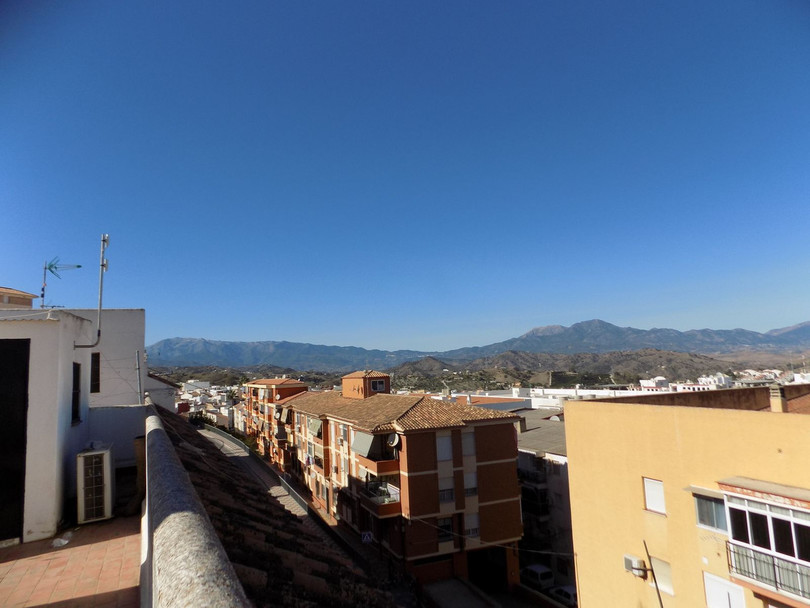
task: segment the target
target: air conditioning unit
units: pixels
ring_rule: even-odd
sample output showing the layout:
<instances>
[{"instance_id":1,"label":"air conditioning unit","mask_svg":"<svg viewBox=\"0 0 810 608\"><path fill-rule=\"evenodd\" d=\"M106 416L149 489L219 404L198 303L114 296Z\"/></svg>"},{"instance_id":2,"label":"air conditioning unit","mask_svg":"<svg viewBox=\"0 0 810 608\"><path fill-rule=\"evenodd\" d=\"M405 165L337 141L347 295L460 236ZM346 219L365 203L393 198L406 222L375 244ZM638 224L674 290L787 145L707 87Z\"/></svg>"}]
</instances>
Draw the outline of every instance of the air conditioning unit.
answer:
<instances>
[{"instance_id":1,"label":"air conditioning unit","mask_svg":"<svg viewBox=\"0 0 810 608\"><path fill-rule=\"evenodd\" d=\"M78 524L112 518L113 481L111 466L111 452L109 447L105 448L86 450L77 454L77 468Z\"/></svg>"},{"instance_id":2,"label":"air conditioning unit","mask_svg":"<svg viewBox=\"0 0 810 608\"><path fill-rule=\"evenodd\" d=\"M624 555L624 569L629 572L630 572L635 576L642 578L646 578L647 574L647 570L645 562L643 559L630 555Z\"/></svg>"}]
</instances>

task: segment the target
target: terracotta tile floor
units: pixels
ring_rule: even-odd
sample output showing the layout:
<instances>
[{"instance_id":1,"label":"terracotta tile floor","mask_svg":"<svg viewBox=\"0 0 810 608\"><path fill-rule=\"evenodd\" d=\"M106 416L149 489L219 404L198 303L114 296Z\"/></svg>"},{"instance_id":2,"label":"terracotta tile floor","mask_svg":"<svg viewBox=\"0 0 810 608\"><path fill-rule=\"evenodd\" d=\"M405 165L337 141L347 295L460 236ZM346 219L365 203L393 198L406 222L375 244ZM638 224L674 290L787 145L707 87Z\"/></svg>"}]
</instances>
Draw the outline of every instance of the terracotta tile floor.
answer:
<instances>
[{"instance_id":1,"label":"terracotta tile floor","mask_svg":"<svg viewBox=\"0 0 810 608\"><path fill-rule=\"evenodd\" d=\"M109 607L136 608L140 603L139 580L140 556L140 517L133 516L117 518L74 528L69 543L61 547L52 547L54 539L64 537L64 533L53 538L0 549L0 606L55 606L59 608Z\"/></svg>"}]
</instances>

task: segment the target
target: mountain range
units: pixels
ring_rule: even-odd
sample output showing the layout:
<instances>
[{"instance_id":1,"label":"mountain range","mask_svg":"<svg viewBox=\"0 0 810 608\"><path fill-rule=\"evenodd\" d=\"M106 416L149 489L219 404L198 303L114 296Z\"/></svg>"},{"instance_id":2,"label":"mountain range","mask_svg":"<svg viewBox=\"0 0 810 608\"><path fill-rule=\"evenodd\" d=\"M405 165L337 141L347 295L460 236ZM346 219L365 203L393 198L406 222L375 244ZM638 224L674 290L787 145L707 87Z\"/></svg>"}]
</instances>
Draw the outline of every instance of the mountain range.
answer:
<instances>
[{"instance_id":1,"label":"mountain range","mask_svg":"<svg viewBox=\"0 0 810 608\"><path fill-rule=\"evenodd\" d=\"M463 348L440 352L405 350L390 351L347 346L331 346L283 341L240 342L187 338L170 338L152 344L146 349L150 366L189 366L210 365L241 367L268 364L306 370L350 371L357 369L387 369L428 356L444 361L461 362L496 356L508 352L547 353L556 354L599 353L648 349L704 354L715 356L736 353L772 353L790 355L810 351L810 322L761 333L743 329L723 330L706 329L683 331L656 328L648 330L617 326L601 320L590 320L567 327L556 325L535 328L518 337L489 345Z\"/></svg>"}]
</instances>

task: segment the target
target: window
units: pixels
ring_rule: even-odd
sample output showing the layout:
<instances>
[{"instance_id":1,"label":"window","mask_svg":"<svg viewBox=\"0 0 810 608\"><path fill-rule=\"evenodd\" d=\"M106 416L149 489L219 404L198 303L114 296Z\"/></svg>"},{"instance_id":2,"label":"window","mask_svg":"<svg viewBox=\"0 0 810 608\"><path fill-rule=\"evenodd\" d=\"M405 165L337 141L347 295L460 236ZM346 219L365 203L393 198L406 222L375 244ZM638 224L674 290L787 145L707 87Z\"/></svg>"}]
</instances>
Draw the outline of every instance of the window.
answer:
<instances>
[{"instance_id":1,"label":"window","mask_svg":"<svg viewBox=\"0 0 810 608\"><path fill-rule=\"evenodd\" d=\"M452 437L448 435L436 437L437 447L437 461L445 461L452 460Z\"/></svg>"},{"instance_id":2,"label":"window","mask_svg":"<svg viewBox=\"0 0 810 608\"><path fill-rule=\"evenodd\" d=\"M726 521L725 505L722 499L713 498L694 494L697 519L698 525L722 531L727 533L728 527Z\"/></svg>"},{"instance_id":3,"label":"window","mask_svg":"<svg viewBox=\"0 0 810 608\"><path fill-rule=\"evenodd\" d=\"M438 542L444 542L452 540L453 535L453 531L452 518L440 518L437 520L438 534Z\"/></svg>"},{"instance_id":4,"label":"window","mask_svg":"<svg viewBox=\"0 0 810 608\"><path fill-rule=\"evenodd\" d=\"M100 393L100 352L95 352L91 354L91 366L90 389L91 393Z\"/></svg>"},{"instance_id":5,"label":"window","mask_svg":"<svg viewBox=\"0 0 810 608\"><path fill-rule=\"evenodd\" d=\"M385 392L385 380L371 380L371 390L375 392Z\"/></svg>"},{"instance_id":6,"label":"window","mask_svg":"<svg viewBox=\"0 0 810 608\"><path fill-rule=\"evenodd\" d=\"M475 435L473 430L473 432L462 433L462 450L464 456L475 456Z\"/></svg>"},{"instance_id":7,"label":"window","mask_svg":"<svg viewBox=\"0 0 810 608\"><path fill-rule=\"evenodd\" d=\"M454 494L454 481L452 477L447 478L439 478L439 502L442 503L454 502L455 499Z\"/></svg>"},{"instance_id":8,"label":"window","mask_svg":"<svg viewBox=\"0 0 810 608\"><path fill-rule=\"evenodd\" d=\"M662 514L666 514L665 501L664 496L663 481L646 478L643 478L645 499L645 508L650 511Z\"/></svg>"},{"instance_id":9,"label":"window","mask_svg":"<svg viewBox=\"0 0 810 608\"><path fill-rule=\"evenodd\" d=\"M654 577L650 577L651 584L657 584L659 591L670 594L674 594L672 583L671 567L669 563L660 559L651 556L651 568L653 569Z\"/></svg>"},{"instance_id":10,"label":"window","mask_svg":"<svg viewBox=\"0 0 810 608\"><path fill-rule=\"evenodd\" d=\"M477 481L477 475L476 471L471 473L464 473L464 480L465 496L473 496L478 494Z\"/></svg>"},{"instance_id":11,"label":"window","mask_svg":"<svg viewBox=\"0 0 810 608\"><path fill-rule=\"evenodd\" d=\"M74 424L81 421L80 416L81 383L81 364L73 362L73 376L71 409L72 415L72 421Z\"/></svg>"},{"instance_id":12,"label":"window","mask_svg":"<svg viewBox=\"0 0 810 608\"><path fill-rule=\"evenodd\" d=\"M469 513L464 515L465 526L465 530L464 535L470 537L479 537L479 513Z\"/></svg>"},{"instance_id":13,"label":"window","mask_svg":"<svg viewBox=\"0 0 810 608\"><path fill-rule=\"evenodd\" d=\"M762 549L769 552L808 562L810 562L810 513L728 495L728 517L730 525L730 535L733 541Z\"/></svg>"}]
</instances>

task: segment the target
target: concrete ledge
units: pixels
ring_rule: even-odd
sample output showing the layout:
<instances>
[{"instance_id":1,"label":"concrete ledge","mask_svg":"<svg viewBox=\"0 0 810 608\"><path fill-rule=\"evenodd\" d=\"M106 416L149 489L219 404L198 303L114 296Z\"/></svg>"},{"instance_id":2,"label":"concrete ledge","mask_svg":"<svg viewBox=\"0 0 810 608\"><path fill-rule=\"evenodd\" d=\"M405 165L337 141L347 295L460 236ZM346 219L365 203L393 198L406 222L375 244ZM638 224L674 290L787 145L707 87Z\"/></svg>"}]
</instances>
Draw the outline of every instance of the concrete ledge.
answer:
<instances>
[{"instance_id":1,"label":"concrete ledge","mask_svg":"<svg viewBox=\"0 0 810 608\"><path fill-rule=\"evenodd\" d=\"M214 606L248 607L250 604L229 560L154 408L148 407L146 421L147 501L146 511L148 542L145 566L151 577L151 594L147 592L146 605L162 607L187 606L203 607Z\"/></svg>"}]
</instances>

